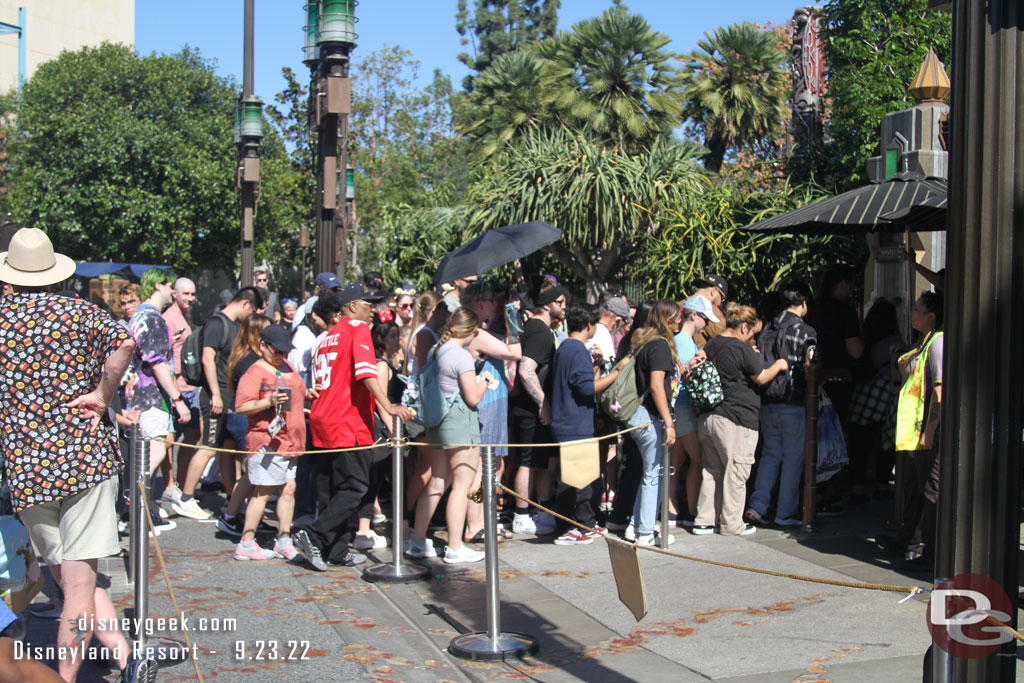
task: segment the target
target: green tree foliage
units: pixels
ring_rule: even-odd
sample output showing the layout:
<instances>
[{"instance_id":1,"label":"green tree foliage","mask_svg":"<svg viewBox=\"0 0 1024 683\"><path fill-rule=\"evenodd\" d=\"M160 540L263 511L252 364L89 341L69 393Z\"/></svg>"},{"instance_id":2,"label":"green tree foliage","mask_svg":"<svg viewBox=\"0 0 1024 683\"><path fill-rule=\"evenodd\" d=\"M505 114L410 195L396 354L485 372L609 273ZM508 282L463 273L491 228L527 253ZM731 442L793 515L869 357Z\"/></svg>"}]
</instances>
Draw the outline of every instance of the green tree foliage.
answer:
<instances>
[{"instance_id":1,"label":"green tree foliage","mask_svg":"<svg viewBox=\"0 0 1024 683\"><path fill-rule=\"evenodd\" d=\"M424 206L416 207L404 204L390 204L383 207L382 220L386 228L386 237L380 246L380 270L388 282L396 282L406 279L415 283L417 290L424 291L434 288L432 278L443 257L466 241L467 209L463 207Z\"/></svg>"},{"instance_id":2,"label":"green tree foliage","mask_svg":"<svg viewBox=\"0 0 1024 683\"><path fill-rule=\"evenodd\" d=\"M620 8L605 10L601 16L574 24L572 31L560 33L552 39L538 43L536 49L543 58L541 101L557 110L564 120L577 128L589 130L632 151L641 151L679 123L682 100L675 69L671 62L675 54L664 49L671 39L652 29L643 17Z\"/></svg>"},{"instance_id":3,"label":"green tree foliage","mask_svg":"<svg viewBox=\"0 0 1024 683\"><path fill-rule=\"evenodd\" d=\"M831 101L825 130L832 141L816 164L818 175L843 190L867 182L866 160L880 153L879 145L881 121L887 113L911 107L915 102L907 89L930 47L948 67L951 51L951 26L948 14L927 10L928 0L830 0L825 3L821 14L828 75L828 95Z\"/></svg>"},{"instance_id":4,"label":"green tree foliage","mask_svg":"<svg viewBox=\"0 0 1024 683\"><path fill-rule=\"evenodd\" d=\"M178 54L138 57L130 47L105 43L100 46L62 54L55 60L42 64L26 85L17 115L18 143L11 175L11 206L16 222L46 228L57 249L77 259L106 259L164 263L180 268L198 265L233 269L238 253L240 210L235 193L237 154L232 140L235 88L230 81L217 77L196 51L187 49ZM284 226L274 223L287 213L271 205L290 192L287 180L278 177L285 149L272 134L265 141L264 183L256 229L279 254Z\"/></svg>"},{"instance_id":5,"label":"green tree foliage","mask_svg":"<svg viewBox=\"0 0 1024 683\"><path fill-rule=\"evenodd\" d=\"M619 258L623 250L655 233L657 226L649 217L657 215L663 205L670 204L683 194L700 191L709 181L694 161L701 151L695 144L659 140L641 153L631 155L621 147L605 144L586 134L565 129L527 131L521 139L494 156L469 194L474 211L468 223L476 230L541 219L563 230L563 239L550 248L555 257L579 278L591 300L595 299L609 279L623 266Z\"/></svg>"},{"instance_id":6,"label":"green tree foliage","mask_svg":"<svg viewBox=\"0 0 1024 683\"><path fill-rule=\"evenodd\" d=\"M555 108L541 101L541 76L542 60L534 50L525 49L517 52L500 55L474 82L472 121L462 128L467 137L475 141L478 154L483 157L491 156L508 142L521 136L527 131L535 131L559 121Z\"/></svg>"},{"instance_id":7,"label":"green tree foliage","mask_svg":"<svg viewBox=\"0 0 1024 683\"><path fill-rule=\"evenodd\" d=\"M456 29L461 37L461 45L472 47L472 54L464 52L458 55L458 59L474 72L464 77L463 86L466 91L473 91L475 78L491 66L498 56L515 52L536 41L555 34L557 29L560 0L473 0L474 9L471 15L467 0L459 0L456 15Z\"/></svg>"},{"instance_id":8,"label":"green tree foliage","mask_svg":"<svg viewBox=\"0 0 1024 683\"><path fill-rule=\"evenodd\" d=\"M683 114L702 136L709 153L703 160L708 171L720 173L728 153L773 141L782 134L784 122L789 116L787 97L791 87L789 75L785 68L788 54L777 33L762 29L751 23L745 22L719 28L698 41L698 49L686 56L682 75L685 103Z\"/></svg>"}]
</instances>

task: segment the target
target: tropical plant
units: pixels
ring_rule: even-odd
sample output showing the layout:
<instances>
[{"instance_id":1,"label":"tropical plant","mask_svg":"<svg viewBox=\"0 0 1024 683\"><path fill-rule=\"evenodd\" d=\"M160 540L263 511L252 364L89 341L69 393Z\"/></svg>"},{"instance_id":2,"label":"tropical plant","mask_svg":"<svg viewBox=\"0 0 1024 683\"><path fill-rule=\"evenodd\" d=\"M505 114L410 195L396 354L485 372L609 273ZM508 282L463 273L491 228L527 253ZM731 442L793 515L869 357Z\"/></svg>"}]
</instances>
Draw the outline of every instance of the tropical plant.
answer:
<instances>
[{"instance_id":1,"label":"tropical plant","mask_svg":"<svg viewBox=\"0 0 1024 683\"><path fill-rule=\"evenodd\" d=\"M621 267L620 255L638 241L649 238L657 229L655 217L662 205L674 202L683 194L699 192L709 185L709 179L694 161L702 151L696 144L659 140L639 154L629 154L619 146L608 144L590 135L564 128L526 132L520 141L507 146L492 158L469 193L469 201L474 209L469 222L475 232L502 225L541 219L563 230L563 237L548 250L581 280L590 301L595 299Z\"/></svg>"},{"instance_id":2,"label":"tropical plant","mask_svg":"<svg viewBox=\"0 0 1024 683\"><path fill-rule=\"evenodd\" d=\"M396 282L405 279L415 282L418 292L434 288L432 277L445 254L466 242L467 209L460 207L451 208L440 206L414 207L407 205L391 204L384 207L381 218L386 230L382 231L379 266L382 274L388 282Z\"/></svg>"},{"instance_id":3,"label":"tropical plant","mask_svg":"<svg viewBox=\"0 0 1024 683\"><path fill-rule=\"evenodd\" d=\"M675 55L665 48L670 41L668 37L652 29L642 16L619 7L606 10L601 16L574 24L572 31L560 33L553 38L537 43L536 49L543 58L541 101L557 110L567 123L637 152L650 145L679 124L682 101L676 70L671 63Z\"/></svg>"},{"instance_id":4,"label":"tropical plant","mask_svg":"<svg viewBox=\"0 0 1024 683\"><path fill-rule=\"evenodd\" d=\"M460 53L457 58L474 72L464 77L463 86L467 92L472 92L476 86L475 79L492 65L499 56L516 52L538 40L553 35L557 29L560 0L474 0L474 11L470 15L467 0L459 0L456 13L456 28L463 46L471 45L473 53Z\"/></svg>"},{"instance_id":5,"label":"tropical plant","mask_svg":"<svg viewBox=\"0 0 1024 683\"><path fill-rule=\"evenodd\" d=\"M720 28L698 41L698 49L686 56L682 74L684 106L682 115L691 122L709 150L703 162L709 171L720 173L727 153L765 141L772 141L780 136L789 113L786 100L790 86L788 73L785 68L787 53L777 34L748 22L744 22Z\"/></svg>"}]
</instances>

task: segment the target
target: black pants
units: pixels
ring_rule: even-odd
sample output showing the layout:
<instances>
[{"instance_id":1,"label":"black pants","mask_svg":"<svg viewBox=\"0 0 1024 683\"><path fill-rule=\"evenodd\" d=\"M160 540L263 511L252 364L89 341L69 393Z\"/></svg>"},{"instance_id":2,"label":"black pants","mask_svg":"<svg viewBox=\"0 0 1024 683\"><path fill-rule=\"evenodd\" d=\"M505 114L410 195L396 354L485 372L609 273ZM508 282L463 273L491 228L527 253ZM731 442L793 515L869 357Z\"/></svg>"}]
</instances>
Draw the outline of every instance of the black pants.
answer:
<instances>
[{"instance_id":1,"label":"black pants","mask_svg":"<svg viewBox=\"0 0 1024 683\"><path fill-rule=\"evenodd\" d=\"M608 520L618 524L627 524L631 518L643 473L643 465L642 456L633 438L624 438L621 442L620 451L625 460L623 469L620 476L611 514Z\"/></svg>"},{"instance_id":2,"label":"black pants","mask_svg":"<svg viewBox=\"0 0 1024 683\"><path fill-rule=\"evenodd\" d=\"M318 518L310 525L304 527L314 544L319 548L324 559L329 562L341 563L349 550L349 543L353 533L350 522L360 506L369 488L372 451L368 449L363 451L315 454L318 509Z\"/></svg>"}]
</instances>

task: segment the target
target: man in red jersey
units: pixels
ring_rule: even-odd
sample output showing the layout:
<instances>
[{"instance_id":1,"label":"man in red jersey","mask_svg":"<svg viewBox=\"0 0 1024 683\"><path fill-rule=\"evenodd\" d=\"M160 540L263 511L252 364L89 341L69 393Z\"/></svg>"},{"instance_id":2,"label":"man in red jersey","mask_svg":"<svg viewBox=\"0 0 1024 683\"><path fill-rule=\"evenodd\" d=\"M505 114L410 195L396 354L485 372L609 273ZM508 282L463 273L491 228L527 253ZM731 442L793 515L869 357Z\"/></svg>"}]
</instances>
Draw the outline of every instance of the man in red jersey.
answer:
<instances>
[{"instance_id":1,"label":"man in red jersey","mask_svg":"<svg viewBox=\"0 0 1024 683\"><path fill-rule=\"evenodd\" d=\"M369 323L372 318L372 304L382 298L366 291L362 284L350 284L339 293L327 292L320 296L338 297L338 315L328 322L331 328L315 350L311 362L313 378L318 394L312 405L310 427L314 447L326 450L373 444L374 409L378 401L389 415L399 416L404 422L411 418L411 411L404 406L391 404L379 382ZM366 555L348 550L352 531L347 524L359 507L369 485L372 449L317 455L317 482L318 516L316 521L292 534L294 543L317 571L325 571L329 565L352 566L366 562Z\"/></svg>"}]
</instances>

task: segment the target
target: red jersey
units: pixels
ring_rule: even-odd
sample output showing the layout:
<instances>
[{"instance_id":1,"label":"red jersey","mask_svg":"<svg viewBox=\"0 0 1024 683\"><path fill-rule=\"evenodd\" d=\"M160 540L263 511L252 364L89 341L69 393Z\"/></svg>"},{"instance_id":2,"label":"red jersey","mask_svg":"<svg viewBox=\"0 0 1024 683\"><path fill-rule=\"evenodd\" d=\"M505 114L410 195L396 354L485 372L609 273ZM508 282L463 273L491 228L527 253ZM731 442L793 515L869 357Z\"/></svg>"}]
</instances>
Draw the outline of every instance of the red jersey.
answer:
<instances>
[{"instance_id":1,"label":"red jersey","mask_svg":"<svg viewBox=\"0 0 1024 683\"><path fill-rule=\"evenodd\" d=\"M378 377L369 324L344 316L327 334L313 353L311 364L314 384L320 384L319 397L313 401L310 417L310 427L313 444L319 448L338 448L372 444L375 403L373 396L360 380Z\"/></svg>"}]
</instances>

